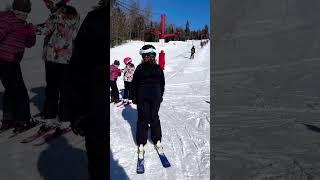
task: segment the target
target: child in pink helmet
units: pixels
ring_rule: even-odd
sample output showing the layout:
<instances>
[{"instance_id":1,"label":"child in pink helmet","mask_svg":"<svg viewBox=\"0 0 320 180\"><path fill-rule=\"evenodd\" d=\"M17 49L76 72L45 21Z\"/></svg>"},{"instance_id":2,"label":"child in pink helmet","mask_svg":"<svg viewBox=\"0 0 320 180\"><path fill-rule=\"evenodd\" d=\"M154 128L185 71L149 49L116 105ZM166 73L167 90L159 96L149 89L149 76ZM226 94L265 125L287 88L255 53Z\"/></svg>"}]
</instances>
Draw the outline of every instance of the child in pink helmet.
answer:
<instances>
[{"instance_id":1,"label":"child in pink helmet","mask_svg":"<svg viewBox=\"0 0 320 180\"><path fill-rule=\"evenodd\" d=\"M132 59L129 57L127 57L123 60L125 64L126 65L123 71L124 75L123 74L124 82L124 86L125 86L123 99L127 102L130 100L132 100L132 95L131 91L133 75L135 70L135 67L133 63L132 64Z\"/></svg>"}]
</instances>

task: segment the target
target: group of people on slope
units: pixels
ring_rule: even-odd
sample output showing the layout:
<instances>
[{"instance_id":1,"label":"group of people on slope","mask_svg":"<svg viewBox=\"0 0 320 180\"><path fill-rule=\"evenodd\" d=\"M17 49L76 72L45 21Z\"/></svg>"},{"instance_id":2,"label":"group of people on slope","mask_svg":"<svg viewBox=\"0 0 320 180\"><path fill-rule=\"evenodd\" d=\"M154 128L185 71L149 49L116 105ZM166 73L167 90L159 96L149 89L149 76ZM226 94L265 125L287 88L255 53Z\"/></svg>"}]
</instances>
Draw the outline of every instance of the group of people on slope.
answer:
<instances>
[{"instance_id":1,"label":"group of people on slope","mask_svg":"<svg viewBox=\"0 0 320 180\"><path fill-rule=\"evenodd\" d=\"M127 67L123 70L124 76L124 85L125 83L124 99L128 97L133 103L137 105L138 118L137 123L136 144L137 142L139 158L143 157L144 153L144 146L147 142L148 134L148 128L151 127L151 139L157 149L162 149L161 139L162 135L160 121L158 113L162 102L165 88L165 80L163 71L156 61L156 48L152 45L147 44L140 49L140 55L143 57L141 62L135 70L131 58L125 58L124 61ZM119 61L115 60L113 64L110 67L110 86L112 90L111 95L112 102L119 102L119 91L116 85L117 76L118 78L121 74L121 70L119 68Z\"/></svg>"},{"instance_id":2,"label":"group of people on slope","mask_svg":"<svg viewBox=\"0 0 320 180\"><path fill-rule=\"evenodd\" d=\"M119 60L115 60L111 66L110 67L110 79L111 95L110 102L112 102L116 103L120 102L119 91L117 84L117 80L120 75L121 77L121 73L123 73L124 87L124 93L122 99L127 102L131 101L133 100L132 95L132 84L133 76L135 69L135 67L133 63L132 64L132 59L129 57L127 57L123 59L124 65L125 63L125 68L123 69L119 69L120 64Z\"/></svg>"}]
</instances>

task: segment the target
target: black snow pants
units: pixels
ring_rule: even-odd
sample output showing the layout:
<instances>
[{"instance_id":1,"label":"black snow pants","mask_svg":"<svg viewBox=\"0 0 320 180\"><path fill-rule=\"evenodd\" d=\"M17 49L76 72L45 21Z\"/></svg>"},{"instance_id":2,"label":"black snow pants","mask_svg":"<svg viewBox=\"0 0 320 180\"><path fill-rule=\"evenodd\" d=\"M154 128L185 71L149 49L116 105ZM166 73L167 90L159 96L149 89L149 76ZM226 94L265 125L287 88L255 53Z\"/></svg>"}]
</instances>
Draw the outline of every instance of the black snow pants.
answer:
<instances>
[{"instance_id":1,"label":"black snow pants","mask_svg":"<svg viewBox=\"0 0 320 180\"><path fill-rule=\"evenodd\" d=\"M124 86L125 86L123 99L127 99L132 100L133 99L132 94L132 82L124 81Z\"/></svg>"},{"instance_id":2,"label":"black snow pants","mask_svg":"<svg viewBox=\"0 0 320 180\"><path fill-rule=\"evenodd\" d=\"M109 107L110 107L107 103L107 97L109 93L106 92L107 84L105 83L106 77L105 73L106 69L102 67L98 67L93 69L90 78L91 83L87 84L86 88L89 92L87 97L88 109L87 108L88 116L88 120L85 126L85 141L88 159L88 167L91 179L89 180L103 180L107 179L108 165L109 148L107 145L108 124L109 114Z\"/></svg>"},{"instance_id":3,"label":"black snow pants","mask_svg":"<svg viewBox=\"0 0 320 180\"><path fill-rule=\"evenodd\" d=\"M111 99L112 101L119 100L119 91L117 86L116 79L115 81L111 81L110 79L111 94Z\"/></svg>"},{"instance_id":4,"label":"black snow pants","mask_svg":"<svg viewBox=\"0 0 320 180\"><path fill-rule=\"evenodd\" d=\"M31 116L30 113L29 98L28 93L23 80L20 64L19 63L5 62L0 62L0 78L3 85L5 89L3 97L3 120L25 121L25 122L29 121Z\"/></svg>"},{"instance_id":5,"label":"black snow pants","mask_svg":"<svg viewBox=\"0 0 320 180\"><path fill-rule=\"evenodd\" d=\"M194 53L191 53L190 59L194 59Z\"/></svg>"},{"instance_id":6,"label":"black snow pants","mask_svg":"<svg viewBox=\"0 0 320 180\"><path fill-rule=\"evenodd\" d=\"M45 119L49 119L54 118L58 115L61 121L70 121L70 115L71 101L69 89L69 74L70 64L64 64L49 62L45 62L46 76L46 82L45 95L46 97L43 110L43 114Z\"/></svg>"},{"instance_id":7,"label":"black snow pants","mask_svg":"<svg viewBox=\"0 0 320 180\"><path fill-rule=\"evenodd\" d=\"M91 179L89 180L102 180L107 179L108 163L108 156L107 145L106 138L105 138L100 135L95 136L90 134L91 135L85 135L85 144L87 153L88 161L88 168Z\"/></svg>"},{"instance_id":8,"label":"black snow pants","mask_svg":"<svg viewBox=\"0 0 320 180\"><path fill-rule=\"evenodd\" d=\"M143 144L144 146L147 142L148 134L148 124L150 124L151 132L151 138L154 144L156 144L159 139L161 141L162 134L161 131L161 127L158 112L160 107L161 101L160 97L158 98L153 98L155 99L150 98L140 99L137 102L138 119L137 124L137 132L136 137L137 145Z\"/></svg>"}]
</instances>

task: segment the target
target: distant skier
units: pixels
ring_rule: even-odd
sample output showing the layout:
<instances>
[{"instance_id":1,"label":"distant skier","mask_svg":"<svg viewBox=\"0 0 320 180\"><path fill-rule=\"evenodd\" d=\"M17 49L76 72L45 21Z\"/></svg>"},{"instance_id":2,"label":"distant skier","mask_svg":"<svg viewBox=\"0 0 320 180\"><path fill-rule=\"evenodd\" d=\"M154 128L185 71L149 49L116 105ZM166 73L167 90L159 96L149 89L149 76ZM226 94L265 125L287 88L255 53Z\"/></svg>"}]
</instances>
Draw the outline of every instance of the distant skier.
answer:
<instances>
[{"instance_id":1,"label":"distant skier","mask_svg":"<svg viewBox=\"0 0 320 180\"><path fill-rule=\"evenodd\" d=\"M43 51L43 59L45 63L46 83L44 108L41 113L42 118L48 120L48 125L50 126L54 123L59 126L60 122L56 121L57 116L62 121L69 121L70 117L70 102L68 90L68 84L69 64L73 49L74 40L79 27L80 17L77 11L74 7L65 4L68 0L44 0L45 4L52 14L48 18L45 23L37 25L37 35L45 35Z\"/></svg>"},{"instance_id":2,"label":"distant skier","mask_svg":"<svg viewBox=\"0 0 320 180\"><path fill-rule=\"evenodd\" d=\"M3 100L3 115L2 124L0 130L6 130L13 127L15 132L18 133L34 126L36 123L31 120L31 118L28 93L23 80L20 64L24 54L25 48L29 48L35 45L36 39L35 30L32 24L28 24L26 20L31 10L31 5L30 0L14 0L12 6L12 10L0 13L0 78L5 89Z\"/></svg>"},{"instance_id":3,"label":"distant skier","mask_svg":"<svg viewBox=\"0 0 320 180\"><path fill-rule=\"evenodd\" d=\"M120 102L119 93L119 91L117 85L117 79L121 74L121 70L119 68L120 62L117 60L116 59L112 65L110 65L110 79L111 95L111 102L117 103Z\"/></svg>"},{"instance_id":4,"label":"distant skier","mask_svg":"<svg viewBox=\"0 0 320 180\"><path fill-rule=\"evenodd\" d=\"M161 141L162 135L160 122L158 113L164 92L165 86L165 81L164 74L160 67L156 62L156 54L155 47L151 45L145 45L140 49L140 53L143 59L141 64L137 66L136 70L135 70L132 83L133 83L133 102L137 104L138 117L137 126L136 140L138 147L138 154L139 158L143 158L144 154L144 146L147 142L148 130L148 124L150 124L151 132L151 138L154 144L157 149L162 149Z\"/></svg>"},{"instance_id":5,"label":"distant skier","mask_svg":"<svg viewBox=\"0 0 320 180\"><path fill-rule=\"evenodd\" d=\"M130 57L126 57L125 59L124 57L124 62L126 66L125 67L123 71L124 83L124 88L125 86L123 99L127 102L129 102L129 100L132 100L132 82L133 76L135 69L135 67L133 63L132 64L132 59Z\"/></svg>"},{"instance_id":6,"label":"distant skier","mask_svg":"<svg viewBox=\"0 0 320 180\"><path fill-rule=\"evenodd\" d=\"M194 59L195 49L195 47L193 45L191 49L191 54L190 59Z\"/></svg>"}]
</instances>

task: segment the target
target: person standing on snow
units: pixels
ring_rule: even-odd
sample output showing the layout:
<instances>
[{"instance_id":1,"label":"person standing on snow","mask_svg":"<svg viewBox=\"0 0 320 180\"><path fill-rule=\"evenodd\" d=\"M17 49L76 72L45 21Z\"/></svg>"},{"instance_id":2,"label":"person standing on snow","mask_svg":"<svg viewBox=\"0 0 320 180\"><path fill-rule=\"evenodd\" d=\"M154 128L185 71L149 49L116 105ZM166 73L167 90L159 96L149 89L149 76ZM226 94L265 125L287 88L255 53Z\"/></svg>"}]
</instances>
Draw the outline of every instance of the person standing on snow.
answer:
<instances>
[{"instance_id":1,"label":"person standing on snow","mask_svg":"<svg viewBox=\"0 0 320 180\"><path fill-rule=\"evenodd\" d=\"M45 35L43 51L43 59L45 63L46 88L45 93L46 98L42 112L40 113L43 119L50 120L46 125L52 126L54 123L59 126L61 121L69 121L70 117L70 101L68 91L68 82L69 64L73 49L73 44L79 25L80 17L77 11L74 7L66 5L67 0L44 0L45 4L52 14L51 14L49 18L45 23L37 25L37 35ZM58 118L59 122L55 119Z\"/></svg>"},{"instance_id":2,"label":"person standing on snow","mask_svg":"<svg viewBox=\"0 0 320 180\"><path fill-rule=\"evenodd\" d=\"M124 85L125 89L124 90L124 94L123 99L127 99L125 101L129 102L129 100L132 100L132 82L133 76L135 69L135 67L133 63L132 64L132 59L130 57L126 57L125 59L124 57L124 62L126 66L125 67L123 71L124 75L123 74L124 81Z\"/></svg>"},{"instance_id":3,"label":"person standing on snow","mask_svg":"<svg viewBox=\"0 0 320 180\"><path fill-rule=\"evenodd\" d=\"M191 49L191 54L190 59L194 59L195 49L195 47L193 45Z\"/></svg>"},{"instance_id":4,"label":"person standing on snow","mask_svg":"<svg viewBox=\"0 0 320 180\"><path fill-rule=\"evenodd\" d=\"M23 80L20 64L24 54L25 48L30 48L35 45L36 39L35 30L32 24L28 24L26 21L28 15L31 11L31 5L30 0L14 0L12 6L12 10L0 13L0 78L5 89L3 101L3 116L1 128L1 131L14 127L14 132L18 133L32 127L36 124L31 118L28 93Z\"/></svg>"},{"instance_id":5,"label":"person standing on snow","mask_svg":"<svg viewBox=\"0 0 320 180\"><path fill-rule=\"evenodd\" d=\"M121 77L121 70L119 68L120 62L117 60L116 59L112 65L110 65L110 79L111 95L111 102L117 103L120 102L119 93L119 91L117 85L117 79L120 75Z\"/></svg>"},{"instance_id":6,"label":"person standing on snow","mask_svg":"<svg viewBox=\"0 0 320 180\"><path fill-rule=\"evenodd\" d=\"M156 62L156 54L155 47L151 45L145 45L140 49L140 53L143 59L141 64L137 66L133 76L132 86L133 90L133 103L137 104L138 117L137 126L136 141L138 146L138 150L139 158L144 156L144 146L147 142L148 130L148 124L150 124L151 132L151 136L152 141L157 149L162 149L161 142L162 135L160 121L158 113L163 97L165 86L165 81L164 74L160 67Z\"/></svg>"}]
</instances>

